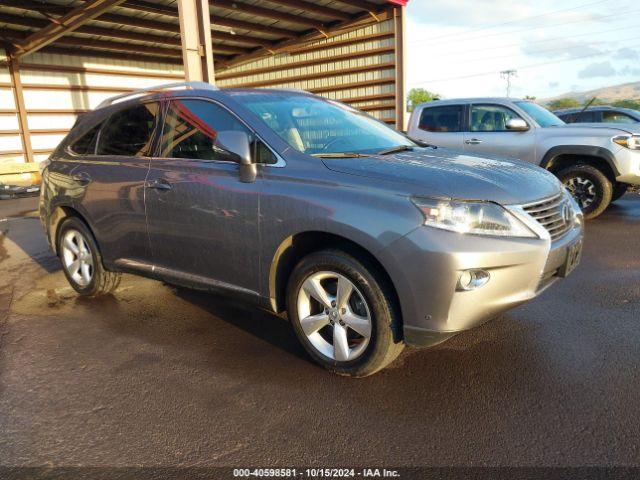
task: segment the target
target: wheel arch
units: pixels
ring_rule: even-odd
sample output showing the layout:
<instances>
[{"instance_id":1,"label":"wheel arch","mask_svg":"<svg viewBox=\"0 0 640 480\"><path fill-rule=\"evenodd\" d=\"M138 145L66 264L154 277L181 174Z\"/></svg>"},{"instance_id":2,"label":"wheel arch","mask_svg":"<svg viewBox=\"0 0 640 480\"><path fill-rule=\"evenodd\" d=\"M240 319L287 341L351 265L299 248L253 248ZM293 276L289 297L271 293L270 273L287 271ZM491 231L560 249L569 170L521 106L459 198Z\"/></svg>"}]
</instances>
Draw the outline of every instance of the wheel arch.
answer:
<instances>
[{"instance_id":1,"label":"wheel arch","mask_svg":"<svg viewBox=\"0 0 640 480\"><path fill-rule=\"evenodd\" d=\"M579 163L588 164L601 170L613 183L620 172L616 168L614 155L608 150L602 147L581 145L568 145L566 146L559 146L551 148L544 156L540 166L550 171L555 174L568 167Z\"/></svg>"},{"instance_id":2,"label":"wheel arch","mask_svg":"<svg viewBox=\"0 0 640 480\"><path fill-rule=\"evenodd\" d=\"M283 313L286 309L286 288L291 273L298 262L306 256L314 252L326 249L335 248L342 250L367 264L371 265L381 280L388 289L398 310L400 321L402 323L401 307L397 290L391 277L384 266L371 251L360 244L346 237L332 233L320 231L305 231L290 236L281 242L274 255L270 266L269 277L269 295L272 309L277 313ZM398 325L398 332L402 332L402 325Z\"/></svg>"},{"instance_id":3,"label":"wheel arch","mask_svg":"<svg viewBox=\"0 0 640 480\"><path fill-rule=\"evenodd\" d=\"M71 217L77 218L85 224L93 236L95 241L97 242L92 228L83 215L78 210L71 206L67 205L58 205L53 210L49 218L48 233L49 231L49 242L55 254L58 254L58 245L59 229L64 219Z\"/></svg>"}]
</instances>

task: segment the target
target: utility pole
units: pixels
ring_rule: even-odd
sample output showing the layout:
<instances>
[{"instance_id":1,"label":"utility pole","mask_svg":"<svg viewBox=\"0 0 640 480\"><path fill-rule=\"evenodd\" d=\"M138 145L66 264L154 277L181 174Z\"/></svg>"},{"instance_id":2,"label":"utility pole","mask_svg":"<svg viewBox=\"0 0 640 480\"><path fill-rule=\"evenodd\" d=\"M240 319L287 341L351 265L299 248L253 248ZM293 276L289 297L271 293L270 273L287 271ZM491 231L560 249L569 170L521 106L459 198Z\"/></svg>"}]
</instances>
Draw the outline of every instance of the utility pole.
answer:
<instances>
[{"instance_id":1,"label":"utility pole","mask_svg":"<svg viewBox=\"0 0 640 480\"><path fill-rule=\"evenodd\" d=\"M506 80L506 96L510 98L511 81L511 77L513 77L517 76L517 70L509 69L511 70L505 70L500 72L500 74L501 78Z\"/></svg>"}]
</instances>

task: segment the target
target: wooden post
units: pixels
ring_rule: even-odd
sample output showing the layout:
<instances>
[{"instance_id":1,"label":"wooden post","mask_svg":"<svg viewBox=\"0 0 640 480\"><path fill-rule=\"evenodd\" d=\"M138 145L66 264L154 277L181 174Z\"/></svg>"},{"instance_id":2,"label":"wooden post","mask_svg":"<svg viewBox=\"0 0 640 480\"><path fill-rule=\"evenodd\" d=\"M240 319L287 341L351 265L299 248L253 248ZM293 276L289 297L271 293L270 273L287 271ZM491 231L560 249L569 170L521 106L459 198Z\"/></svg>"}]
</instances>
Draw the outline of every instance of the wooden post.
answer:
<instances>
[{"instance_id":1,"label":"wooden post","mask_svg":"<svg viewBox=\"0 0 640 480\"><path fill-rule=\"evenodd\" d=\"M404 69L404 47L405 37L404 33L405 29L404 11L404 7L395 7L394 12L395 52L395 84L396 120L395 125L397 130L404 131L405 126L406 104L406 95Z\"/></svg>"},{"instance_id":2,"label":"wooden post","mask_svg":"<svg viewBox=\"0 0 640 480\"><path fill-rule=\"evenodd\" d=\"M209 6L208 0L178 0L178 8L184 68L186 81L202 81L215 84Z\"/></svg>"},{"instance_id":3,"label":"wooden post","mask_svg":"<svg viewBox=\"0 0 640 480\"><path fill-rule=\"evenodd\" d=\"M6 50L7 61L10 75L11 85L14 97L15 104L17 112L22 146L25 158L27 162L33 162L34 158L27 118L26 108L25 106L23 92L20 75L18 60L9 56L9 52Z\"/></svg>"}]
</instances>

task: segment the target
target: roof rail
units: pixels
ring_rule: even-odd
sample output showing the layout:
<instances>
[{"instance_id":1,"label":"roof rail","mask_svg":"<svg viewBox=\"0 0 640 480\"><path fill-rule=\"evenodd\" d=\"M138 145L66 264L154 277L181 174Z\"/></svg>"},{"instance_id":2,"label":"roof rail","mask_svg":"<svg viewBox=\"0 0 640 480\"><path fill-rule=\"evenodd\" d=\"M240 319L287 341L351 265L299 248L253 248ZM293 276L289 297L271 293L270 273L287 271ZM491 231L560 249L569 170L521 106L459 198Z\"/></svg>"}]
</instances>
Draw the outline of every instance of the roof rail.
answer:
<instances>
[{"instance_id":1,"label":"roof rail","mask_svg":"<svg viewBox=\"0 0 640 480\"><path fill-rule=\"evenodd\" d=\"M153 93L156 93L164 91L185 89L198 89L219 90L218 87L208 83L199 81L190 81L188 82L179 82L160 85L145 88L114 96L104 100L97 107L97 109L103 108L123 101Z\"/></svg>"}]
</instances>

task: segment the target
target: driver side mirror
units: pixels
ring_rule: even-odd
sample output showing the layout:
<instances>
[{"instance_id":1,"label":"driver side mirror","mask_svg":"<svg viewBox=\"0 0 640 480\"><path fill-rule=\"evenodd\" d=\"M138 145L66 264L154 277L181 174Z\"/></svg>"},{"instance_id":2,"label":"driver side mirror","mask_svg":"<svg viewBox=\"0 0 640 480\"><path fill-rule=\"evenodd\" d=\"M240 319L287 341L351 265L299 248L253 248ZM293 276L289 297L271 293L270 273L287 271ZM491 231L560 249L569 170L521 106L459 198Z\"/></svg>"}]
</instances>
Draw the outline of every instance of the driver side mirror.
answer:
<instances>
[{"instance_id":1,"label":"driver side mirror","mask_svg":"<svg viewBox=\"0 0 640 480\"><path fill-rule=\"evenodd\" d=\"M250 183L255 181L257 174L257 166L252 162L251 147L251 143L247 133L239 131L218 131L214 148L218 148L223 150L230 160L237 162L239 165L240 177L240 181L246 183Z\"/></svg>"},{"instance_id":2,"label":"driver side mirror","mask_svg":"<svg viewBox=\"0 0 640 480\"><path fill-rule=\"evenodd\" d=\"M506 123L506 129L512 131L525 131L529 130L529 126L528 125L523 119L519 118L510 118Z\"/></svg>"}]
</instances>

